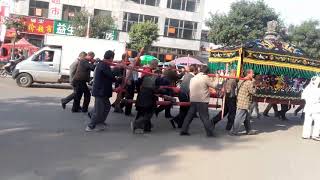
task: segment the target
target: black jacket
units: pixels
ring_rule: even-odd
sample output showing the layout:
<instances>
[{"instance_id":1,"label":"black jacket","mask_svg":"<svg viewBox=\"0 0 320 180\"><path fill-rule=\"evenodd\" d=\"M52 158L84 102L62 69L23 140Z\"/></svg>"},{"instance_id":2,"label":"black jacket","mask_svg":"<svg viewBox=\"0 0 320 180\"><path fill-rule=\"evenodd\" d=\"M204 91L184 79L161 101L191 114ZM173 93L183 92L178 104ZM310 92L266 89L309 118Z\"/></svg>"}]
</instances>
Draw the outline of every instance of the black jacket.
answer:
<instances>
[{"instance_id":1,"label":"black jacket","mask_svg":"<svg viewBox=\"0 0 320 180\"><path fill-rule=\"evenodd\" d=\"M110 66L103 62L101 62L97 64L94 75L93 87L92 91L92 95L95 97L112 97L113 90L112 87L112 83L114 79Z\"/></svg>"},{"instance_id":2,"label":"black jacket","mask_svg":"<svg viewBox=\"0 0 320 180\"><path fill-rule=\"evenodd\" d=\"M75 74L73 78L74 81L84 81L89 82L90 80L90 75L91 71L93 71L95 67L95 66L88 61L86 60L79 60L78 65L77 65Z\"/></svg>"}]
</instances>

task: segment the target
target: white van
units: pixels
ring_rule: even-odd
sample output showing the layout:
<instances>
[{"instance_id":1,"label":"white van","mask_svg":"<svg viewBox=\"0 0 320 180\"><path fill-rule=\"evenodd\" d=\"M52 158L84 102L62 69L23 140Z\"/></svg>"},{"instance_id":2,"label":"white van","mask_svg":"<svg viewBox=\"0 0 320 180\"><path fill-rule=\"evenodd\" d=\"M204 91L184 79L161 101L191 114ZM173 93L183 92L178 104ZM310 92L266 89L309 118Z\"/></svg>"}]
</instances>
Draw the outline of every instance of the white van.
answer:
<instances>
[{"instance_id":1,"label":"white van","mask_svg":"<svg viewBox=\"0 0 320 180\"><path fill-rule=\"evenodd\" d=\"M86 52L93 51L97 58L103 59L104 51L110 50L114 50L115 54L115 60L121 60L122 53L126 52L125 51L125 43L121 43L117 41L87 38L71 36L57 35L50 35L45 36L44 42L45 46L27 59L18 64L15 69L12 76L16 81L18 86L25 87L31 86L33 82L48 83L61 83L69 81L69 68L72 63L76 60L80 52L84 51Z\"/></svg>"}]
</instances>

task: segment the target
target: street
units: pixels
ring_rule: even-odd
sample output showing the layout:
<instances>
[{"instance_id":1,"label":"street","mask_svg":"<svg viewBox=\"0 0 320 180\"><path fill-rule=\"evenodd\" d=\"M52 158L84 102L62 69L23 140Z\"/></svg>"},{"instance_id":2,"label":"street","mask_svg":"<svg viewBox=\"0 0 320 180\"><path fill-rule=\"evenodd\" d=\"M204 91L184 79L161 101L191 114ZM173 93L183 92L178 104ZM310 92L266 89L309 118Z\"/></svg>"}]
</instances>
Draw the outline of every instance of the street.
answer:
<instances>
[{"instance_id":1,"label":"street","mask_svg":"<svg viewBox=\"0 0 320 180\"><path fill-rule=\"evenodd\" d=\"M291 110L287 117L291 120L284 122L271 117L253 120L253 128L259 131L259 135L234 137L230 136L224 131L225 120L216 127L218 138L206 138L204 130L199 119L195 119L190 128L191 137L179 137L179 131L172 128L168 120L164 118L164 113L160 114L158 118L153 117L154 130L151 134L133 135L130 129L130 122L134 117L129 118L111 111L107 120L109 127L105 132L98 132L86 133L84 129L88 120L87 115L82 113L76 114L71 112L71 103L67 105L66 111L61 108L60 99L72 92L67 84L59 85L36 84L29 88L19 88L11 78L0 78L0 180L7 180L128 180L165 180L169 179L200 180L286 180L319 179L320 175L316 173L319 169L320 149L319 142L301 139L302 123L299 117L294 117ZM210 117L216 114L217 110L211 110ZM177 114L178 109L174 107L173 114ZM260 111L264 110L265 105L261 104Z\"/></svg>"}]
</instances>

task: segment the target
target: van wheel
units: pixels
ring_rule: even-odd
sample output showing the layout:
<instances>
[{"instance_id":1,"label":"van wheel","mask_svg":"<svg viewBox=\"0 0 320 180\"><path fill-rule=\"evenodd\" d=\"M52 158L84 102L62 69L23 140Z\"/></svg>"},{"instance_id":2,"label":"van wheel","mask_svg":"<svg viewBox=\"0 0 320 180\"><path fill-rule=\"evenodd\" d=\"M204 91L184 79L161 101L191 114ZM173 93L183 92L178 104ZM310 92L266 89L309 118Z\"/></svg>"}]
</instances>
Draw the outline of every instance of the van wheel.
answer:
<instances>
[{"instance_id":1,"label":"van wheel","mask_svg":"<svg viewBox=\"0 0 320 180\"><path fill-rule=\"evenodd\" d=\"M26 73L23 73L19 75L18 76L16 80L17 85L20 87L30 87L32 85L33 81L32 77L30 77L32 76Z\"/></svg>"}]
</instances>

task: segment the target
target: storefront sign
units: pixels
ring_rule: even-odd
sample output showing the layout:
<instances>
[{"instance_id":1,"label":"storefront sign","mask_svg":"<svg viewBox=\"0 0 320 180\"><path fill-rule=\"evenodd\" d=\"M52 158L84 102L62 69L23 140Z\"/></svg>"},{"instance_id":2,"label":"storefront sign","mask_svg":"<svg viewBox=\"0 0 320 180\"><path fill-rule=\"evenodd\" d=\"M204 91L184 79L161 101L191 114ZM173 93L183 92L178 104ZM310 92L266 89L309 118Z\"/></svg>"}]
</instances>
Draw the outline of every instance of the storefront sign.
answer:
<instances>
[{"instance_id":1,"label":"storefront sign","mask_svg":"<svg viewBox=\"0 0 320 180\"><path fill-rule=\"evenodd\" d=\"M107 32L106 33L105 39L108 40L118 40L118 31L116 30L112 30Z\"/></svg>"},{"instance_id":2,"label":"storefront sign","mask_svg":"<svg viewBox=\"0 0 320 180\"><path fill-rule=\"evenodd\" d=\"M66 35L73 36L74 34L74 29L70 24L69 22L56 20L54 22L54 34Z\"/></svg>"},{"instance_id":3,"label":"storefront sign","mask_svg":"<svg viewBox=\"0 0 320 180\"><path fill-rule=\"evenodd\" d=\"M37 34L42 35L49 33L53 33L54 27L54 21L52 20L47 19L43 18L33 17L25 17L26 21L26 28L27 33Z\"/></svg>"},{"instance_id":4,"label":"storefront sign","mask_svg":"<svg viewBox=\"0 0 320 180\"><path fill-rule=\"evenodd\" d=\"M49 3L49 9L48 18L51 19L58 19L58 20L62 18L62 4L60 0L50 0Z\"/></svg>"}]
</instances>

